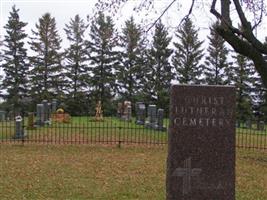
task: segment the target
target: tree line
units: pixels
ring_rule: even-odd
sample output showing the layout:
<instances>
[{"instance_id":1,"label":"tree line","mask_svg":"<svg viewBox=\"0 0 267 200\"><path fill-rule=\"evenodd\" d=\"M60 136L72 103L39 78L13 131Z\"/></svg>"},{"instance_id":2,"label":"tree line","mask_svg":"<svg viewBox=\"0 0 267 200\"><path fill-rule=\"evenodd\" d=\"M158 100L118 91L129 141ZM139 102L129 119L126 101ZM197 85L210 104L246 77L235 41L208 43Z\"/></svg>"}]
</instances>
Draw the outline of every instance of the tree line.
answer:
<instances>
[{"instance_id":1,"label":"tree line","mask_svg":"<svg viewBox=\"0 0 267 200\"><path fill-rule=\"evenodd\" d=\"M5 73L1 78L1 96L4 100L3 107L18 110L29 101L28 105L33 111L35 104L44 99L50 100L56 98L63 102L66 109L73 115L85 113L94 112L94 106L97 101L101 100L105 114L112 114L116 109L116 101L130 100L133 104L138 101L143 101L147 103L152 103L168 111L169 101L169 89L172 81L184 84L235 85L237 89L237 119L245 120L251 117L266 118L267 110L267 93L258 75L252 66L252 62L243 56L230 51L227 47L223 38L216 33L216 23L210 27L210 33L208 37L209 45L205 54L203 46L204 41L199 40L198 30L190 18L186 18L182 25L177 28L174 39L170 37L167 27L160 21L155 25L151 41L147 38L141 26L135 22L133 17L125 21L124 25L120 33L116 30L114 20L100 11L90 23L85 21L78 15L71 19L64 29L69 45L66 49L62 50L61 44L62 40L58 32L55 19L50 13L46 13L39 18L30 36L25 33L26 22L20 21L19 10L13 5L7 23L4 27L6 31L1 47L1 67ZM28 44L33 54L29 55L28 50L25 46L25 39L29 40ZM89 35L84 33L89 29Z\"/></svg>"}]
</instances>

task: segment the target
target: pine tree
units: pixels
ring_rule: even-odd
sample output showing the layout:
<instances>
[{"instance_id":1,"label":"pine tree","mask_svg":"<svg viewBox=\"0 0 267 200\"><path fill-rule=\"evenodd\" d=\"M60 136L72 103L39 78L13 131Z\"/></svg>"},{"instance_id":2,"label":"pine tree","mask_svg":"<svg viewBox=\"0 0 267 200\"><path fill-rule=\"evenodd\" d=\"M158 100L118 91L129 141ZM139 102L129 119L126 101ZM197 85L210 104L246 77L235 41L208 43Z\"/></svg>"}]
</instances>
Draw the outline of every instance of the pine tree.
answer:
<instances>
[{"instance_id":1,"label":"pine tree","mask_svg":"<svg viewBox=\"0 0 267 200\"><path fill-rule=\"evenodd\" d=\"M253 103L253 110L255 114L257 120L262 121L262 120L266 122L267 122L267 90L264 85L260 77L256 72L255 81L252 91Z\"/></svg>"},{"instance_id":2,"label":"pine tree","mask_svg":"<svg viewBox=\"0 0 267 200\"><path fill-rule=\"evenodd\" d=\"M40 19L39 17L39 22L36 26L36 31L32 31L33 36L30 43L32 50L37 54L31 58L31 63L33 68L31 71L31 77L32 91L36 98L34 99L50 99L54 95L62 95L63 82L62 71L61 59L60 46L61 41L60 37L56 28L56 22L54 17L51 17L50 13L45 13Z\"/></svg>"},{"instance_id":3,"label":"pine tree","mask_svg":"<svg viewBox=\"0 0 267 200\"><path fill-rule=\"evenodd\" d=\"M68 91L68 103L72 114L76 114L81 113L83 109L82 106L82 102L86 101L85 97L86 97L85 91L86 87L86 77L89 76L88 71L88 67L85 62L88 60L87 49L87 42L84 38L84 33L88 27L80 17L78 14L74 18L70 20L69 24L66 24L65 32L70 43L70 47L65 50L66 65L65 67L66 71L65 75L67 79L68 88L66 88Z\"/></svg>"},{"instance_id":4,"label":"pine tree","mask_svg":"<svg viewBox=\"0 0 267 200\"><path fill-rule=\"evenodd\" d=\"M256 116L256 119L259 121L263 121L267 122L267 89L264 85L262 79L258 73L256 71L255 79L255 83L254 83L252 92L253 94L253 110ZM264 44L266 45L267 43L267 38L266 36Z\"/></svg>"},{"instance_id":5,"label":"pine tree","mask_svg":"<svg viewBox=\"0 0 267 200\"><path fill-rule=\"evenodd\" d=\"M125 22L125 26L122 30L121 42L122 52L122 62L118 70L118 86L119 84L118 92L124 100L128 100L132 102L132 103L136 101L137 96L140 94L143 87L142 76L143 78L142 68L144 65L144 53L145 49L144 44L144 39L142 36L142 31L140 27L134 22L134 18L132 17Z\"/></svg>"},{"instance_id":6,"label":"pine tree","mask_svg":"<svg viewBox=\"0 0 267 200\"><path fill-rule=\"evenodd\" d=\"M205 83L209 84L210 85L223 85L227 79L225 76L225 70L228 66L229 64L227 60L228 49L226 48L224 39L216 32L215 28L218 24L218 22L217 22L210 27L210 36L208 36L209 42L209 46L207 50L208 52L208 56L206 56L205 66L204 70L205 78Z\"/></svg>"},{"instance_id":7,"label":"pine tree","mask_svg":"<svg viewBox=\"0 0 267 200\"><path fill-rule=\"evenodd\" d=\"M234 84L236 88L237 94L236 93L237 113L237 119L241 121L245 121L251 118L253 113L252 112L252 98L251 92L253 84L255 79L252 77L255 75L255 71L254 71L252 66L252 62L250 61L245 57L239 54L233 56L234 59L236 64L232 67L233 81Z\"/></svg>"},{"instance_id":8,"label":"pine tree","mask_svg":"<svg viewBox=\"0 0 267 200\"><path fill-rule=\"evenodd\" d=\"M21 21L19 15L19 10L13 5L7 24L3 27L6 29L6 33L4 41L4 46L5 46L3 58L3 63L2 67L5 73L5 77L4 77L1 89L6 89L7 93L4 97L8 103L14 106L15 111L18 111L22 99L27 96L28 89L27 84L28 81L27 78L29 68L27 56L27 51L24 47L24 40L27 36L24 29L27 23Z\"/></svg>"},{"instance_id":9,"label":"pine tree","mask_svg":"<svg viewBox=\"0 0 267 200\"><path fill-rule=\"evenodd\" d=\"M175 50L175 54L172 59L172 63L176 70L176 78L179 83L186 84L192 83L193 84L199 84L201 81L200 77L202 73L202 68L203 66L199 64L203 56L203 49L200 48L204 41L199 41L198 36L198 31L193 24L190 18L186 18L180 29L177 30L176 34L175 34L179 41L174 43Z\"/></svg>"},{"instance_id":10,"label":"pine tree","mask_svg":"<svg viewBox=\"0 0 267 200\"><path fill-rule=\"evenodd\" d=\"M0 38L0 64L3 60L3 55L2 51L3 43L1 39ZM2 74L0 74L0 85L2 85L2 78L3 78ZM0 86L0 99L2 96L2 91ZM0 66L0 70L1 72L1 68ZM1 35L0 37L1 38Z\"/></svg>"},{"instance_id":11,"label":"pine tree","mask_svg":"<svg viewBox=\"0 0 267 200\"><path fill-rule=\"evenodd\" d=\"M119 61L118 58L118 53L114 49L118 44L117 40L113 21L110 16L105 16L103 13L99 12L98 15L91 25L90 33L89 48L91 64L91 76L89 81L88 81L92 88L92 95L96 103L99 99L101 101L105 111L107 113L110 106L109 102L115 94L116 88L116 79L115 75Z\"/></svg>"},{"instance_id":12,"label":"pine tree","mask_svg":"<svg viewBox=\"0 0 267 200\"><path fill-rule=\"evenodd\" d=\"M147 65L146 78L147 78L146 83L147 83L145 87L147 96L149 100L156 103L158 107L165 108L163 109L168 109L167 107L169 100L169 90L173 76L172 68L169 62L169 59L173 51L168 47L171 41L171 37L168 36L168 31L160 20L156 25L151 49L148 50L148 61Z\"/></svg>"}]
</instances>

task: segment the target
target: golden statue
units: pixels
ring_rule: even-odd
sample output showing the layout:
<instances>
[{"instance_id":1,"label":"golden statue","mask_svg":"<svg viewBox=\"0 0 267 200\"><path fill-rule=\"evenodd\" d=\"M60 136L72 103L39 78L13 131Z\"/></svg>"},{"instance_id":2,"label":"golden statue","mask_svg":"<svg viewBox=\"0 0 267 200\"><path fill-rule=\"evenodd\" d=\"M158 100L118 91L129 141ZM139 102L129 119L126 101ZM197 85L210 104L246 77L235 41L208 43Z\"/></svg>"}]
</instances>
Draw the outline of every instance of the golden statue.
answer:
<instances>
[{"instance_id":1,"label":"golden statue","mask_svg":"<svg viewBox=\"0 0 267 200\"><path fill-rule=\"evenodd\" d=\"M103 121L103 112L101 106L101 101L98 101L98 102L95 109L96 110L95 119L97 121Z\"/></svg>"}]
</instances>

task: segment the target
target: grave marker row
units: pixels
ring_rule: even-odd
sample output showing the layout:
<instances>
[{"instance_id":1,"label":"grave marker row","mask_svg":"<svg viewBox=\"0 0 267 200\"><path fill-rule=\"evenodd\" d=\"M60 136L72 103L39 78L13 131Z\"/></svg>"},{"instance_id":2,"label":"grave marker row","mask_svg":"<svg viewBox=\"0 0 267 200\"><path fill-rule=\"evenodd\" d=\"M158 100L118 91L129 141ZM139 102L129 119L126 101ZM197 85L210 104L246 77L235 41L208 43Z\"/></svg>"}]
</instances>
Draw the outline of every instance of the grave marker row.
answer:
<instances>
[{"instance_id":1,"label":"grave marker row","mask_svg":"<svg viewBox=\"0 0 267 200\"><path fill-rule=\"evenodd\" d=\"M141 125L145 125L145 127L154 129L156 130L165 131L166 129L164 126L163 121L164 123L164 110L162 109L157 109L156 105L150 105L149 104L147 113L148 117L148 119L149 120L145 121L146 117L146 107L144 103L142 102L137 102L135 106L136 112L136 124Z\"/></svg>"}]
</instances>

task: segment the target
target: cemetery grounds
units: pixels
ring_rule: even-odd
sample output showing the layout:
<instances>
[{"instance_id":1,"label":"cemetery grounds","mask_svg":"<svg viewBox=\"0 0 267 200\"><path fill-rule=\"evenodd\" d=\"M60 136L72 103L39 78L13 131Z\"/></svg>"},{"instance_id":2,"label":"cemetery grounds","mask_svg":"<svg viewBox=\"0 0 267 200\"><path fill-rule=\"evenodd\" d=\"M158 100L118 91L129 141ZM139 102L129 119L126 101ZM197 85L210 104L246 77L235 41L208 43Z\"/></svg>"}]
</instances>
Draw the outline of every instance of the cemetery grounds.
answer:
<instances>
[{"instance_id":1,"label":"cemetery grounds","mask_svg":"<svg viewBox=\"0 0 267 200\"><path fill-rule=\"evenodd\" d=\"M167 147L167 131L158 131L135 124L134 119L129 123L113 117L105 117L103 122L95 122L93 117L72 117L72 123L55 123L49 126L48 125L32 130L27 130L27 137L23 140L13 140L14 130L14 122L2 122L1 132L6 134L1 134L0 156L1 160L0 169L0 199L108 199L165 199L165 182ZM237 148L236 171L236 200L263 200L267 199L267 162L266 149L258 147L266 147L266 131L260 131L254 129L237 128L237 146L242 148ZM164 124L168 128L168 120L164 119ZM27 126L27 118L24 118L24 125Z\"/></svg>"},{"instance_id":2,"label":"cemetery grounds","mask_svg":"<svg viewBox=\"0 0 267 200\"><path fill-rule=\"evenodd\" d=\"M152 199L165 199L165 182L166 164L167 146L143 145L124 145L120 148L113 145L52 145L24 144L10 145L6 144L1 146L0 182L0 193L1 199L90 199ZM237 149L236 170L236 200L263 200L267 199L267 163L266 152L259 150L250 151L252 150Z\"/></svg>"},{"instance_id":3,"label":"cemetery grounds","mask_svg":"<svg viewBox=\"0 0 267 200\"><path fill-rule=\"evenodd\" d=\"M0 142L9 143L33 143L56 144L82 144L101 143L116 144L120 145L125 143L128 144L153 144L158 145L167 144L168 139L167 134L169 124L169 120L165 117L164 122L164 126L167 130L159 131L154 129L148 128L143 125L139 125L135 124L135 117L130 121L122 120L116 117L104 117L104 121L95 121L94 117L82 116L72 117L70 123L53 122L51 125L46 125L33 129L28 129L28 118L24 116L23 121L26 138L14 140L13 138L15 134L15 121L0 121ZM251 149L260 149L262 150L267 149L267 128L265 124L265 130L258 130L255 121L251 126L251 128L247 128L244 124L240 123L240 127L236 128L236 147Z\"/></svg>"}]
</instances>

